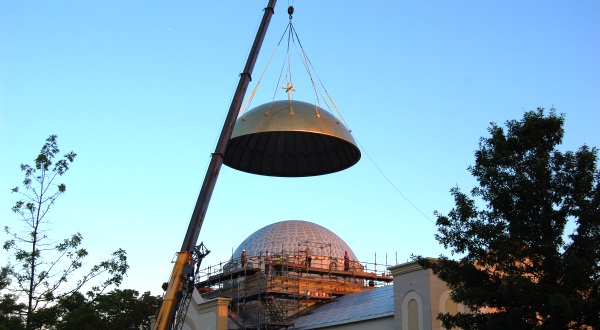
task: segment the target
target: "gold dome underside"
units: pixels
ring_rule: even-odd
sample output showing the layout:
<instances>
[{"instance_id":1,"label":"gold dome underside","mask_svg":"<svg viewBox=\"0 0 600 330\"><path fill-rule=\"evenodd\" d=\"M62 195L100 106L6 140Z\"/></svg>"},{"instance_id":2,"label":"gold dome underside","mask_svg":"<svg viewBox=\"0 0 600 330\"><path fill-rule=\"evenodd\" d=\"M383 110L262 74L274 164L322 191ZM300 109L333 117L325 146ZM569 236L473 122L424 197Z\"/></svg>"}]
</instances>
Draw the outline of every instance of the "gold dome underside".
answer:
<instances>
[{"instance_id":1,"label":"gold dome underside","mask_svg":"<svg viewBox=\"0 0 600 330\"><path fill-rule=\"evenodd\" d=\"M332 173L346 169L357 163L361 156L354 140L347 128L335 117L325 110L309 103L298 101L290 101L284 100L264 104L249 111L242 117L238 118L224 157L224 164L238 170L250 173L269 176L290 177L299 177L320 175ZM291 107L293 115L289 112Z\"/></svg>"}]
</instances>

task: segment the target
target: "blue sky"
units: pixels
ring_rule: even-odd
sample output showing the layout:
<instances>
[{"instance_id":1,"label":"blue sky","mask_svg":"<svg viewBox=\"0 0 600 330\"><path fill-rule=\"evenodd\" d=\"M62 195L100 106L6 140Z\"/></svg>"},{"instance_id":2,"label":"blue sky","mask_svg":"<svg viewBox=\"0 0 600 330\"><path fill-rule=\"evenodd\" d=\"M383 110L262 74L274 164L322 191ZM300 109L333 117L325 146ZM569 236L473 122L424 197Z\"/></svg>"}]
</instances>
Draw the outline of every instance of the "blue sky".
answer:
<instances>
[{"instance_id":1,"label":"blue sky","mask_svg":"<svg viewBox=\"0 0 600 330\"><path fill-rule=\"evenodd\" d=\"M553 107L566 115L564 150L573 150L584 144L600 146L599 122L600 86L600 4L596 1L506 1L295 1L293 23L316 72L361 146L362 160L350 169L330 175L307 178L275 178L251 175L223 166L199 239L212 251L202 265L222 262L251 233L273 222L294 219L310 221L332 230L348 243L362 262L375 261L404 262L413 254L435 256L446 252L435 240L434 210L447 213L454 203L448 191L456 185L468 192L476 183L466 169L473 161L480 137L486 135L489 123L521 118L524 111ZM18 220L10 209L16 198L9 190L21 182L20 163L31 163L49 134L58 134L61 149L79 154L65 180L67 190L50 215L53 237L60 238L79 230L91 255L88 264L96 263L121 246L127 251L131 267L123 287L161 294L160 286L170 275L172 257L181 245L209 161L267 1L106 1L0 2L0 202L2 224L18 229ZM290 2L279 0L253 75L253 88L289 22L286 10ZM283 42L252 103L253 107L271 101L286 50ZM315 97L295 49L291 61L297 100L312 102ZM281 90L275 99L287 97Z\"/></svg>"}]
</instances>

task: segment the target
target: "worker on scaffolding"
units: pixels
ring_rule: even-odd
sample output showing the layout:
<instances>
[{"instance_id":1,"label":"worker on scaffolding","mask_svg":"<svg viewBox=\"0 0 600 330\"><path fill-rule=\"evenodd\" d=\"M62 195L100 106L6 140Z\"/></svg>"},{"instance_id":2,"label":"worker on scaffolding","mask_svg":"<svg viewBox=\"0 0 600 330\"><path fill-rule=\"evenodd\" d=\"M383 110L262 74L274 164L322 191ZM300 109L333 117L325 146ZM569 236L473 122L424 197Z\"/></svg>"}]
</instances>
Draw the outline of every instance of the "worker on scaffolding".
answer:
<instances>
[{"instance_id":1,"label":"worker on scaffolding","mask_svg":"<svg viewBox=\"0 0 600 330\"><path fill-rule=\"evenodd\" d=\"M268 250L266 250L265 253L265 274L268 275L269 275L270 271L270 266L271 258L270 254Z\"/></svg>"},{"instance_id":2,"label":"worker on scaffolding","mask_svg":"<svg viewBox=\"0 0 600 330\"><path fill-rule=\"evenodd\" d=\"M246 250L244 250L246 249L242 250L241 257L241 267L244 268L246 263Z\"/></svg>"},{"instance_id":3,"label":"worker on scaffolding","mask_svg":"<svg viewBox=\"0 0 600 330\"><path fill-rule=\"evenodd\" d=\"M281 255L277 254L274 258L274 264L275 272L276 276L282 275L282 259Z\"/></svg>"},{"instance_id":4,"label":"worker on scaffolding","mask_svg":"<svg viewBox=\"0 0 600 330\"><path fill-rule=\"evenodd\" d=\"M310 247L307 246L305 250L306 256L306 263L307 267L311 267L311 263L312 259Z\"/></svg>"},{"instance_id":5,"label":"worker on scaffolding","mask_svg":"<svg viewBox=\"0 0 600 330\"><path fill-rule=\"evenodd\" d=\"M348 271L349 270L350 258L348 254L348 251L345 251L344 258L344 271Z\"/></svg>"}]
</instances>

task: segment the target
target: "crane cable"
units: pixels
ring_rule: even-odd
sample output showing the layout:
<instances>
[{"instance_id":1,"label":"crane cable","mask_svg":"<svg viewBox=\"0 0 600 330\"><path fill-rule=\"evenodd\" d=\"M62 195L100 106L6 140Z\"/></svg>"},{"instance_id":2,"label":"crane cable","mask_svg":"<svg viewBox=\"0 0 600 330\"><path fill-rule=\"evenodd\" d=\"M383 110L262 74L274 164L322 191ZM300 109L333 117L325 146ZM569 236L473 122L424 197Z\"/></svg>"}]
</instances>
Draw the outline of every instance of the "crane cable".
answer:
<instances>
[{"instance_id":1,"label":"crane cable","mask_svg":"<svg viewBox=\"0 0 600 330\"><path fill-rule=\"evenodd\" d=\"M291 44L297 44L299 48L299 56L306 70L315 94L316 104L320 107L321 97L329 110L333 108L338 117L345 126L349 128L349 126L343 117L316 71L306 52L301 43L296 30L292 22L294 10L293 6L288 6L289 22L284 31L259 80L247 99L242 106L243 115L251 102L265 74L282 42L285 35L288 34L287 45L286 60L283 62L272 100L274 101L285 70L285 77L289 82L288 89L292 86L291 82L292 78L291 66L290 49ZM347 129L355 139L360 148L382 176L402 198L429 221L435 225L435 222L431 219L404 195L399 189L388 177L375 162L353 134L351 129ZM319 90L312 75L314 74L325 94L324 96ZM318 107L315 107L316 116L320 117L318 111ZM289 93L287 98L291 97Z\"/></svg>"},{"instance_id":2,"label":"crane cable","mask_svg":"<svg viewBox=\"0 0 600 330\"><path fill-rule=\"evenodd\" d=\"M347 128L349 127L330 95L316 71L306 52L302 46L296 30L291 23L291 17L290 20L290 29L289 34L294 33L295 37L293 40L297 40L302 54L301 58L309 77L316 95L317 101L319 103L319 93L324 99L324 96L317 90L313 76L313 72L330 102L331 108L325 99L324 102L330 110L333 106L333 108L338 116ZM361 149L378 171L400 196L431 223L435 224L436 223L432 220L403 194L399 189L387 176L375 162L368 153L359 141L354 137ZM354 136L351 129L348 131Z\"/></svg>"}]
</instances>

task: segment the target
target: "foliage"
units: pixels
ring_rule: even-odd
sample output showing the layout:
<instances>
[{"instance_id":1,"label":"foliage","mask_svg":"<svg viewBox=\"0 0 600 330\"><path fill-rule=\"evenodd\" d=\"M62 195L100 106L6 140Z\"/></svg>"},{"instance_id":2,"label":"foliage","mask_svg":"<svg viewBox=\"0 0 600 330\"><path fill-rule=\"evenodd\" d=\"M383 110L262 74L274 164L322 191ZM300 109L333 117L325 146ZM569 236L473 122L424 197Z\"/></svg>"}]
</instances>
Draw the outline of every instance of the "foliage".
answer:
<instances>
[{"instance_id":1,"label":"foliage","mask_svg":"<svg viewBox=\"0 0 600 330\"><path fill-rule=\"evenodd\" d=\"M2 247L12 255L14 263L6 265L8 279L13 282L7 287L18 301L25 301L25 320L27 329L40 327L47 322L48 316L44 314L53 303L89 286L87 294L91 299L113 285L119 286L128 268L125 251L121 249L114 252L110 258L86 270L82 268L84 259L88 254L87 250L81 247L82 236L79 232L65 239L56 241L51 239L48 234L49 221L47 216L59 197L66 192L66 184L55 182L68 171L76 156L75 152L69 152L60 159L55 159L60 151L58 147L56 135L50 135L32 165L21 164L21 169L25 174L22 186L13 188L12 192L21 196L12 208L12 212L19 215L24 228L16 231L5 225L5 231L10 237ZM80 276L79 280L67 283L73 276Z\"/></svg>"},{"instance_id":2,"label":"foliage","mask_svg":"<svg viewBox=\"0 0 600 330\"><path fill-rule=\"evenodd\" d=\"M446 328L457 327L465 329L560 329L600 328L600 320L600 175L597 168L597 149L583 146L576 151L560 152L556 147L562 143L564 115L557 115L553 109L546 115L541 107L536 111L526 112L522 120L506 121L507 131L493 123L489 129L490 137L481 138L475 164L467 169L480 182L468 196L457 187L450 189L456 205L446 216L436 212L438 231L436 238L444 247L461 256L458 261L442 256L436 261L415 257L423 267L429 268L453 290L451 298L471 309L472 313L438 315ZM476 207L476 200L485 204L484 210ZM565 231L570 227L575 228L571 234Z\"/></svg>"},{"instance_id":3,"label":"foliage","mask_svg":"<svg viewBox=\"0 0 600 330\"><path fill-rule=\"evenodd\" d=\"M22 312L27 308L23 303L18 303L15 294L3 294L0 301L0 330L5 330L14 329L12 330L25 329L21 322L22 318ZM9 267L2 267L0 270L0 291L3 291L7 288L11 281L8 275L9 271Z\"/></svg>"},{"instance_id":4,"label":"foliage","mask_svg":"<svg viewBox=\"0 0 600 330\"><path fill-rule=\"evenodd\" d=\"M154 315L161 302L161 297L153 296L146 292L140 296L138 291L128 289L124 290L116 289L108 293L99 295L93 299L86 299L86 297L78 292L76 292L69 296L62 297L58 303L47 310L47 314L53 316L55 321L52 325L55 328L61 330L79 330L86 329L90 330L101 329L150 329L149 316Z\"/></svg>"}]
</instances>

